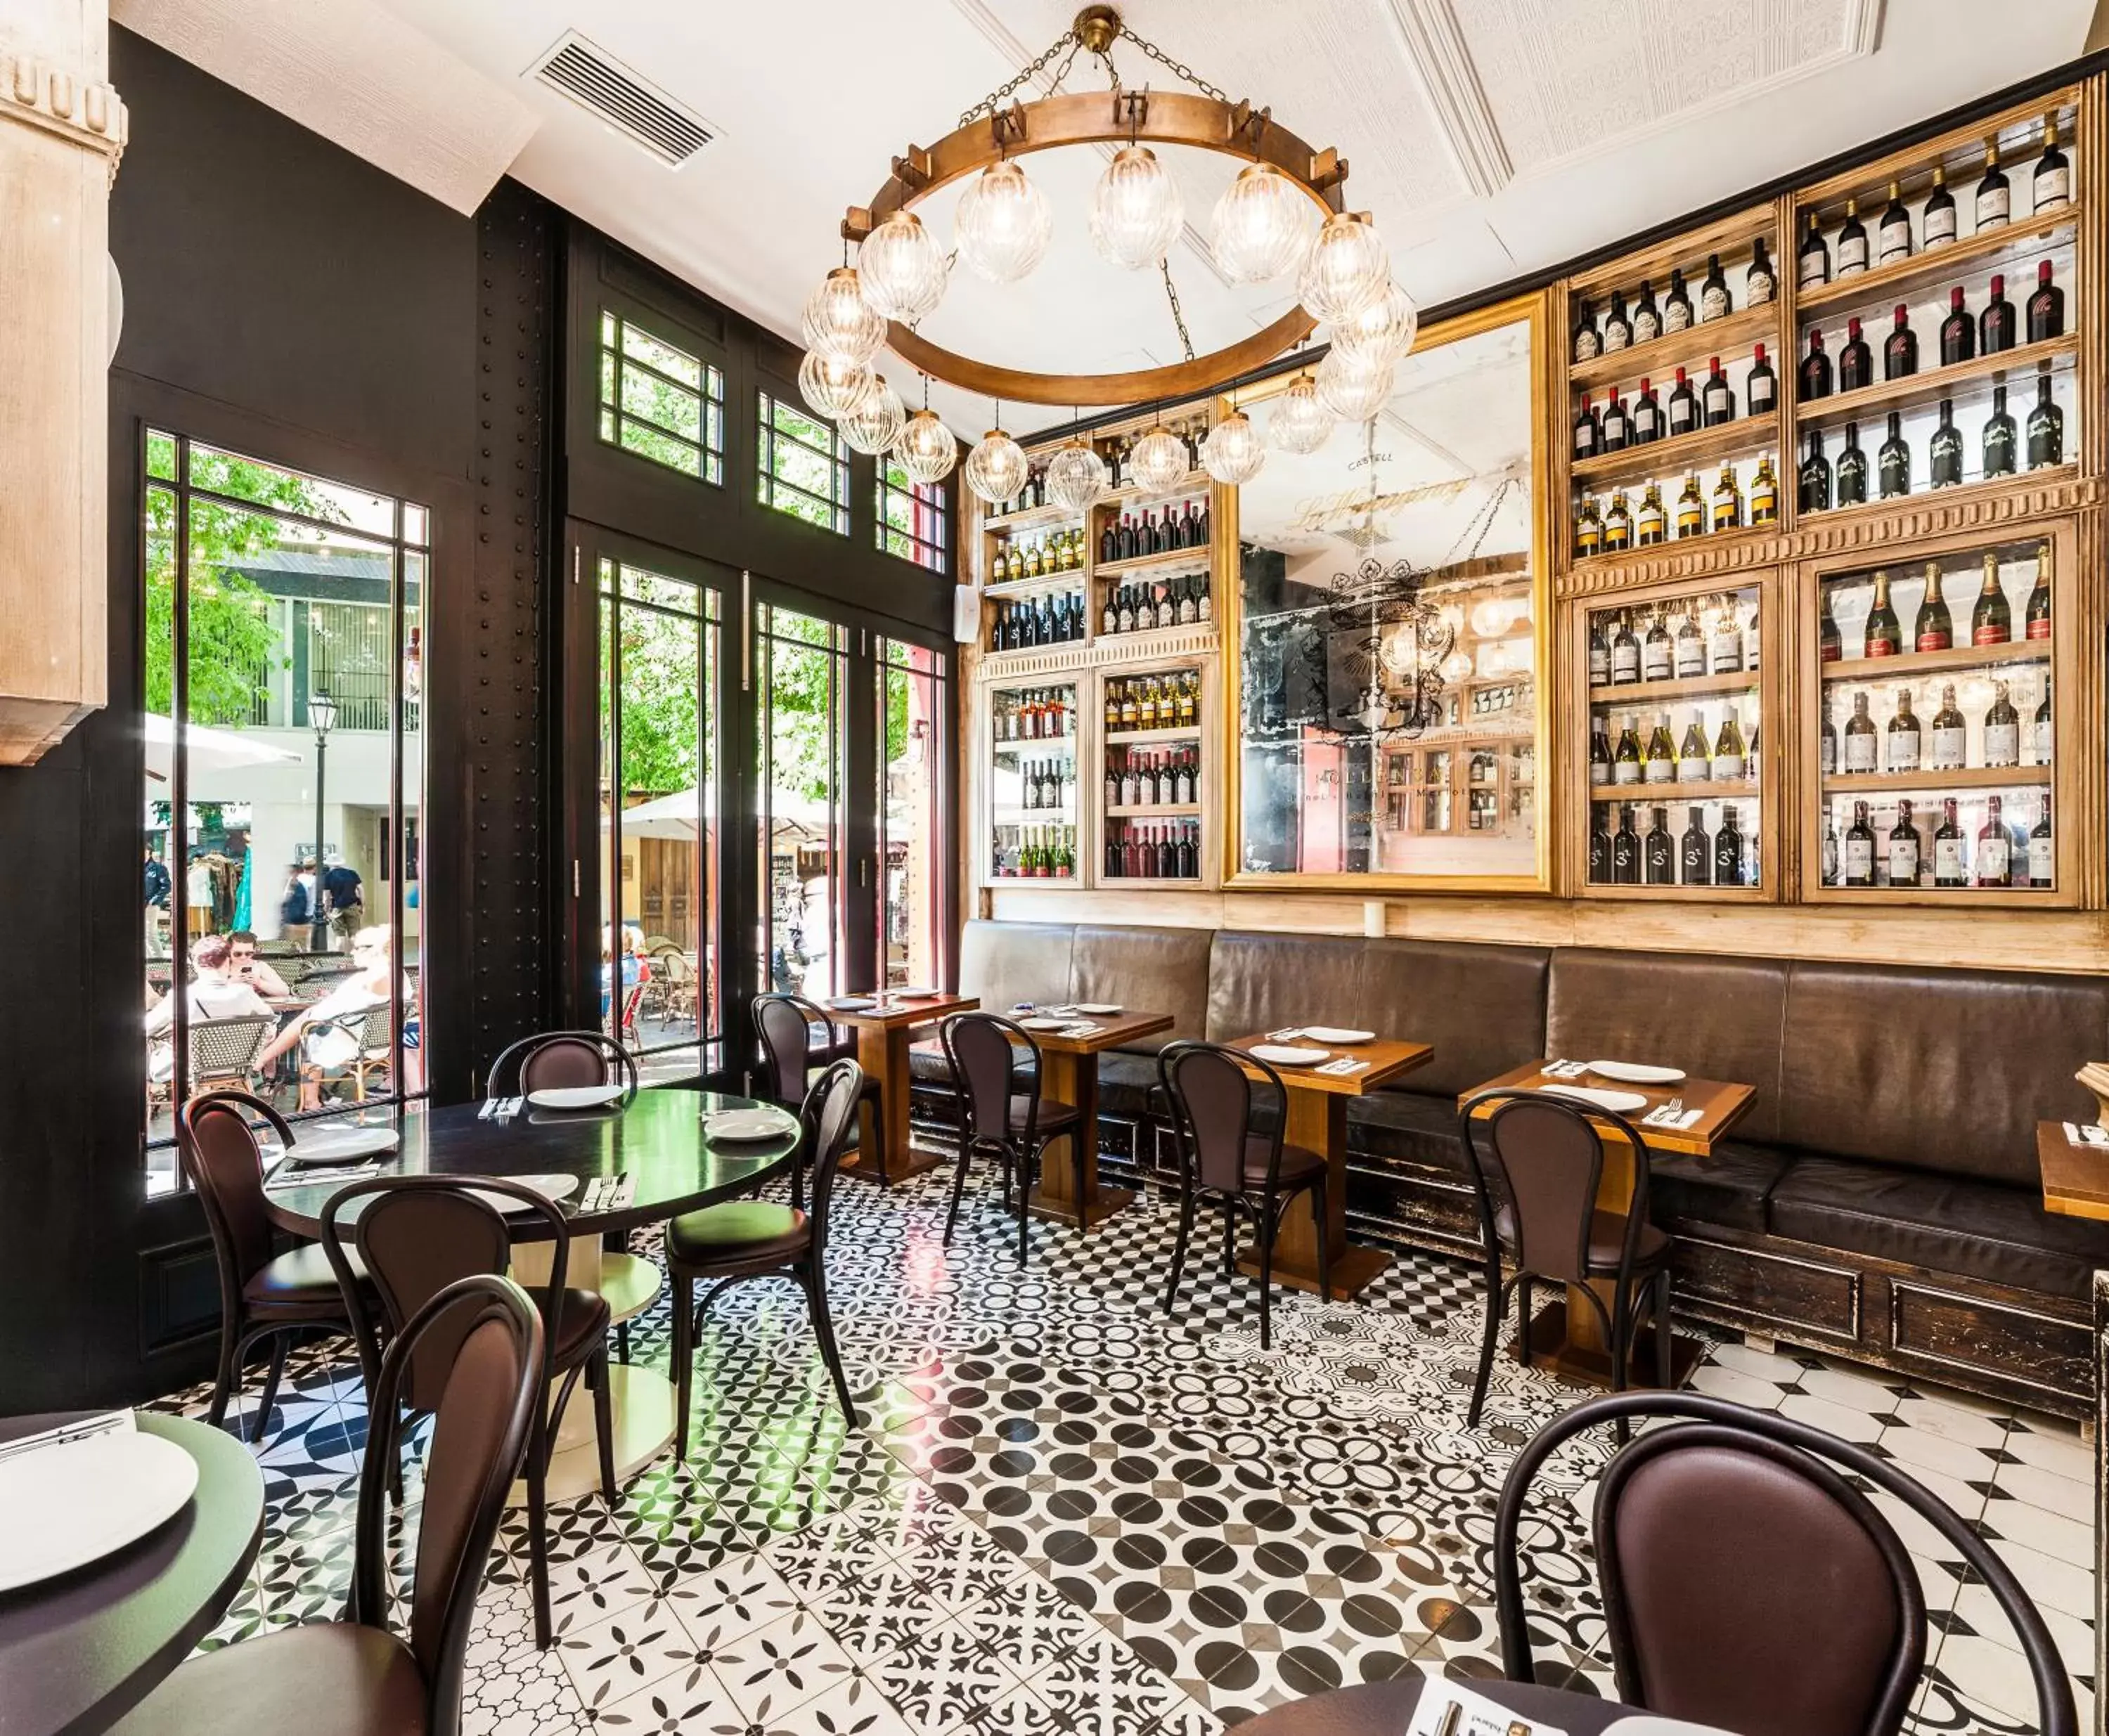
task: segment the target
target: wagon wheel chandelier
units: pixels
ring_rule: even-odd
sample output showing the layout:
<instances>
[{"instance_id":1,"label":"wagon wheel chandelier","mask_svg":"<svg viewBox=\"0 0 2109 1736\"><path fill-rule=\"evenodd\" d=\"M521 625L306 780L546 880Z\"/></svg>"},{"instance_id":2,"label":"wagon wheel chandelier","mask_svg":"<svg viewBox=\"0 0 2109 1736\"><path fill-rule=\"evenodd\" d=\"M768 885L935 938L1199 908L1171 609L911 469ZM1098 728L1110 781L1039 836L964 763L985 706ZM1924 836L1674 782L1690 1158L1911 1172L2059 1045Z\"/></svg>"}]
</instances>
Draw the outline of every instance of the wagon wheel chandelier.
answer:
<instances>
[{"instance_id":1,"label":"wagon wheel chandelier","mask_svg":"<svg viewBox=\"0 0 2109 1736\"><path fill-rule=\"evenodd\" d=\"M1221 418L1204 444L1203 463L1215 480L1242 484L1259 471L1267 449L1308 453L1322 446L1337 421L1367 422L1390 395L1393 363L1411 348L1418 327L1414 302L1393 282L1388 253L1368 215L1344 207L1348 164L1331 147L1318 151L1247 100L1235 101L1129 28L1111 5L1093 4L1018 75L964 112L956 128L929 147L909 146L869 205L850 208L841 227L845 255L805 304L800 387L807 402L861 453L891 453L918 482L941 481L958 462L957 441L927 404L931 377L996 399L1000 423L969 454L964 476L972 490L991 504L1015 498L1028 472L1025 453L1000 426L1000 401L1096 407L1188 399L1271 360L1326 326L1330 351L1274 401L1265 440L1236 408ZM1160 273L1185 359L1166 366L1118 373L1057 375L1007 367L946 349L916 329L942 301L955 261L999 286L1021 282L1041 262L1054 234L1054 214L1019 160L1040 151L1077 146L1112 148L1087 214L1092 247L1116 265ZM1167 252L1186 224L1178 183L1150 147L1168 143L1245 160L1213 211L1209 244L1217 268L1234 284L1259 284L1294 274L1298 303L1259 332L1197 357L1172 283ZM1057 450L1047 469L1049 495L1068 510L1082 512L1107 488L1105 465L1079 437ZM1131 467L1145 487L1176 487L1188 467L1183 444L1159 424L1136 444ZM1112 52L1122 39L1192 90L1124 87ZM949 254L914 210L937 190L972 175L957 204ZM924 407L912 417L874 365L885 346L924 374ZM1081 53L1103 66L1109 90L1064 92L1061 86ZM1021 101L1016 93L1045 73L1049 94Z\"/></svg>"}]
</instances>

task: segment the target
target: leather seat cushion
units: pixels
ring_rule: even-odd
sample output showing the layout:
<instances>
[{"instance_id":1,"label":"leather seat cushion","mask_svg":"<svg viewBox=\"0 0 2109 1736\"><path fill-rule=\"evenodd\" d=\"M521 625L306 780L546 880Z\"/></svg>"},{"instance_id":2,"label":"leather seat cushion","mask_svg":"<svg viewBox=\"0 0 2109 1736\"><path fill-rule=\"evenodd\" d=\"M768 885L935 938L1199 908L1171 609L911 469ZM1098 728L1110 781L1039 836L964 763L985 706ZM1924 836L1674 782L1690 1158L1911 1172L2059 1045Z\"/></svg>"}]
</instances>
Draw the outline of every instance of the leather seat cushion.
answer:
<instances>
[{"instance_id":1,"label":"leather seat cushion","mask_svg":"<svg viewBox=\"0 0 2109 1736\"><path fill-rule=\"evenodd\" d=\"M308 1242L274 1257L248 1278L243 1287L244 1299L252 1308L277 1310L310 1310L320 1314L341 1314L343 1302L334 1271L320 1242ZM345 1252L355 1274L364 1278L365 1269L355 1249L347 1247Z\"/></svg>"},{"instance_id":2,"label":"leather seat cushion","mask_svg":"<svg viewBox=\"0 0 2109 1736\"><path fill-rule=\"evenodd\" d=\"M1043 1098L1038 1102L1035 1125L1036 1135L1042 1136L1073 1124L1078 1116L1075 1106L1054 1102ZM1011 1129L1022 1135L1032 1106L1032 1099L1023 1094L1013 1096L1009 1100L1009 1118Z\"/></svg>"},{"instance_id":3,"label":"leather seat cushion","mask_svg":"<svg viewBox=\"0 0 2109 1736\"><path fill-rule=\"evenodd\" d=\"M1348 1100L1348 1140L1350 1151L1393 1161L1412 1164L1463 1178L1468 1175L1454 1098L1409 1091L1380 1089Z\"/></svg>"},{"instance_id":4,"label":"leather seat cushion","mask_svg":"<svg viewBox=\"0 0 2109 1736\"><path fill-rule=\"evenodd\" d=\"M1651 1215L1659 1220L1684 1220L1759 1232L1766 1229L1766 1202L1770 1192L1794 1161L1792 1154L1773 1148L1732 1141L1723 1143L1709 1157L1654 1154L1651 1167Z\"/></svg>"},{"instance_id":5,"label":"leather seat cushion","mask_svg":"<svg viewBox=\"0 0 2109 1736\"><path fill-rule=\"evenodd\" d=\"M1286 1143L1282 1146L1278 1175L1279 1187L1304 1181L1325 1170L1325 1163L1321 1154L1301 1147ZM1271 1136L1265 1134L1251 1134L1247 1136L1244 1154L1244 1175L1247 1186L1256 1189L1264 1188L1271 1152Z\"/></svg>"},{"instance_id":6,"label":"leather seat cushion","mask_svg":"<svg viewBox=\"0 0 2109 1736\"><path fill-rule=\"evenodd\" d=\"M1137 1121L1163 1112L1163 1102L1158 1062L1154 1053L1131 1053L1115 1051L1101 1054L1098 1058L1099 1102L1103 1114Z\"/></svg>"},{"instance_id":7,"label":"leather seat cushion","mask_svg":"<svg viewBox=\"0 0 2109 1736\"><path fill-rule=\"evenodd\" d=\"M152 1691L115 1729L130 1736L220 1736L223 1732L266 1730L294 1723L304 1736L422 1736L427 1729L426 1685L408 1645L381 1629L320 1621L292 1626L190 1658Z\"/></svg>"},{"instance_id":8,"label":"leather seat cushion","mask_svg":"<svg viewBox=\"0 0 2109 1736\"><path fill-rule=\"evenodd\" d=\"M2093 1268L2109 1264L2109 1224L2044 1211L2039 1192L1967 1178L1823 1157L1808 1157L1796 1161L1772 1191L1767 1216L1774 1233L1791 1238L2078 1301L2088 1298Z\"/></svg>"},{"instance_id":9,"label":"leather seat cushion","mask_svg":"<svg viewBox=\"0 0 2109 1736\"><path fill-rule=\"evenodd\" d=\"M607 1332L612 1313L605 1297L596 1291L568 1287L562 1295L557 1324L550 1334L552 1362L562 1368L589 1356ZM539 1304L544 1292L535 1292Z\"/></svg>"},{"instance_id":10,"label":"leather seat cushion","mask_svg":"<svg viewBox=\"0 0 2109 1736\"><path fill-rule=\"evenodd\" d=\"M1622 1215L1601 1211L1592 1213L1587 1260L1591 1269L1609 1274L1615 1272L1623 1254L1628 1219ZM1671 1237L1652 1221L1642 1225L1634 1249L1633 1268L1636 1271L1659 1266L1670 1247ZM1513 1249L1517 1241L1512 1208L1504 1203L1495 1212L1496 1231L1506 1249Z\"/></svg>"},{"instance_id":11,"label":"leather seat cushion","mask_svg":"<svg viewBox=\"0 0 2109 1736\"><path fill-rule=\"evenodd\" d=\"M802 1252L811 1242L809 1220L804 1212L772 1201L743 1200L720 1203L677 1216L668 1227L666 1245L671 1258L698 1264L777 1256L790 1259Z\"/></svg>"}]
</instances>

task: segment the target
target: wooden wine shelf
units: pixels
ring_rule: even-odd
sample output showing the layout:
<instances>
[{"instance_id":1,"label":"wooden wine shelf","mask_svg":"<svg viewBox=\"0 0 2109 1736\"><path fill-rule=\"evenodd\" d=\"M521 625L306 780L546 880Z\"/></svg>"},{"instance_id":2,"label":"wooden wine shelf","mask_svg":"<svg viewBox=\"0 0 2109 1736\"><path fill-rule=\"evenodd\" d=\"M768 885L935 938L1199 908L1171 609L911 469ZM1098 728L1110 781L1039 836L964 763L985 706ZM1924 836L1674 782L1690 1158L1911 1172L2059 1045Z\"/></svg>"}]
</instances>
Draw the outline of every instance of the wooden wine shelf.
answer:
<instances>
[{"instance_id":1,"label":"wooden wine shelf","mask_svg":"<svg viewBox=\"0 0 2109 1736\"><path fill-rule=\"evenodd\" d=\"M1969 237L1931 252L1922 250L1897 262L1796 293L1796 316L1803 333L1818 322L1809 317L1827 310L1863 303L1912 300L1912 291L1934 285L1945 289L1967 277L1972 287L2007 264L2032 265L2036 258L2055 247L2060 231L2079 234L2082 207L2077 202L2064 210L2030 217ZM2007 288L2017 311L2034 287L2032 274L2025 283L2010 273ZM1863 331L1872 345L1875 335Z\"/></svg>"},{"instance_id":2,"label":"wooden wine shelf","mask_svg":"<svg viewBox=\"0 0 2109 1736\"><path fill-rule=\"evenodd\" d=\"M1152 572L1183 563L1195 570L1205 570L1212 558L1211 546L1204 543L1115 561L1095 561L1092 570L1095 578L1113 578L1135 572Z\"/></svg>"},{"instance_id":3,"label":"wooden wine shelf","mask_svg":"<svg viewBox=\"0 0 2109 1736\"><path fill-rule=\"evenodd\" d=\"M982 524L984 532L1005 538L1018 531L1072 525L1082 529L1087 515L1052 503L1022 510L1008 515L985 519Z\"/></svg>"},{"instance_id":4,"label":"wooden wine shelf","mask_svg":"<svg viewBox=\"0 0 2109 1736\"><path fill-rule=\"evenodd\" d=\"M1077 737L1073 735L1050 737L997 740L991 742L991 751L996 754L1046 755L1073 753Z\"/></svg>"},{"instance_id":5,"label":"wooden wine shelf","mask_svg":"<svg viewBox=\"0 0 2109 1736\"><path fill-rule=\"evenodd\" d=\"M1073 802L1061 807L1030 807L1002 805L992 805L991 811L991 823L1000 825L1075 824L1077 821L1076 805Z\"/></svg>"},{"instance_id":6,"label":"wooden wine shelf","mask_svg":"<svg viewBox=\"0 0 2109 1736\"><path fill-rule=\"evenodd\" d=\"M1163 744L1182 741L1199 741L1202 731L1198 724L1147 729L1107 730L1103 739L1109 744L1130 743L1141 745Z\"/></svg>"},{"instance_id":7,"label":"wooden wine shelf","mask_svg":"<svg viewBox=\"0 0 2109 1736\"><path fill-rule=\"evenodd\" d=\"M1777 341L1781 305L1777 300L1619 350L1603 354L1590 360L1569 365L1570 389L1574 392L1590 391L1624 381L1637 385L1645 377L1660 389L1672 386L1676 367L1718 354L1723 357L1725 367L1731 357L1746 357L1754 343ZM1701 376L1692 376L1694 390L1701 383ZM1667 390L1658 390L1658 396L1667 398ZM1687 285L1687 291L1696 295L1696 286Z\"/></svg>"},{"instance_id":8,"label":"wooden wine shelf","mask_svg":"<svg viewBox=\"0 0 2109 1736\"><path fill-rule=\"evenodd\" d=\"M1589 800L1594 805L1690 805L1718 800L1755 800L1762 795L1759 783L1754 780L1709 780L1591 787Z\"/></svg>"},{"instance_id":9,"label":"wooden wine shelf","mask_svg":"<svg viewBox=\"0 0 2109 1736\"><path fill-rule=\"evenodd\" d=\"M1082 597L1089 576L1086 568L1077 567L1032 577L991 583L983 588L983 597L996 601L1065 593Z\"/></svg>"},{"instance_id":10,"label":"wooden wine shelf","mask_svg":"<svg viewBox=\"0 0 2109 1736\"><path fill-rule=\"evenodd\" d=\"M1819 665L1819 674L1825 683L1910 679L1916 676L1967 671L2009 665L2051 661L2053 641L2039 638L2015 640L2003 644L1980 647L1963 646L1941 652L1903 653L1894 656L1836 661Z\"/></svg>"},{"instance_id":11,"label":"wooden wine shelf","mask_svg":"<svg viewBox=\"0 0 2109 1736\"><path fill-rule=\"evenodd\" d=\"M1142 805L1122 805L1106 807L1103 811L1106 818L1136 820L1196 817L1204 811L1199 803L1183 804Z\"/></svg>"},{"instance_id":12,"label":"wooden wine shelf","mask_svg":"<svg viewBox=\"0 0 2109 1736\"><path fill-rule=\"evenodd\" d=\"M1621 483L1704 471L1718 461L1732 455L1754 456L1779 449L1781 422L1776 412L1757 417L1742 417L1729 422L1574 462L1570 472L1576 488L1585 490L1609 489ZM1792 476L1783 479L1782 489L1791 486ZM1665 500L1665 505L1674 516L1673 503Z\"/></svg>"},{"instance_id":13,"label":"wooden wine shelf","mask_svg":"<svg viewBox=\"0 0 2109 1736\"><path fill-rule=\"evenodd\" d=\"M2079 338L2070 332L2059 337L1926 370L1898 380L1879 381L1856 390L1795 404L1797 431L1831 428L1848 421L1866 422L1891 412L1915 408L1957 395L1959 388L2001 374L2030 377L2021 384L2031 387L2035 371L2045 363L2053 363L2078 356ZM2024 396L2018 401L2010 396L2008 411L2016 423L2017 444L2024 444L2024 427L2033 396ZM1864 441L1871 471L1875 468L1873 443ZM1966 439L1975 439L1975 431L1967 431Z\"/></svg>"},{"instance_id":14,"label":"wooden wine shelf","mask_svg":"<svg viewBox=\"0 0 2109 1736\"><path fill-rule=\"evenodd\" d=\"M1161 500L1180 499L1206 494L1213 489L1213 480L1204 469L1193 469L1167 489L1146 489L1138 484L1130 484L1109 491L1093 503L1095 509L1118 508L1140 504L1145 506Z\"/></svg>"},{"instance_id":15,"label":"wooden wine shelf","mask_svg":"<svg viewBox=\"0 0 2109 1736\"><path fill-rule=\"evenodd\" d=\"M1952 770L1894 773L1836 773L1820 779L1822 793L1832 795L2042 787L2052 782L2053 769L2045 765L2007 768L1973 767Z\"/></svg>"},{"instance_id":16,"label":"wooden wine shelf","mask_svg":"<svg viewBox=\"0 0 2109 1736\"><path fill-rule=\"evenodd\" d=\"M1751 690L1762 685L1762 671L1746 670L1696 677L1592 686L1587 691L1592 706L1622 705L1632 701L1659 700L1665 702Z\"/></svg>"}]
</instances>

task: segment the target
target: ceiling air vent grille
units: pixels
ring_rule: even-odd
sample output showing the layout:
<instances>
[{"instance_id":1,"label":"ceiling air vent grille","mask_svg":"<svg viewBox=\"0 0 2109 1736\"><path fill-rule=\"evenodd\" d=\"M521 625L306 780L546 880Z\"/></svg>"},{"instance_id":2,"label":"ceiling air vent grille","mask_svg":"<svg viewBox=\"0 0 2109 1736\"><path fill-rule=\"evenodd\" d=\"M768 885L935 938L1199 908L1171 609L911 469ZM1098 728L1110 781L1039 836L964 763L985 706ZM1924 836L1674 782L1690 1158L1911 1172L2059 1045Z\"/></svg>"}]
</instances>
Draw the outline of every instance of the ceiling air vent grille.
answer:
<instances>
[{"instance_id":1,"label":"ceiling air vent grille","mask_svg":"<svg viewBox=\"0 0 2109 1736\"><path fill-rule=\"evenodd\" d=\"M670 165L680 166L713 140L716 129L673 101L587 38L571 31L535 69L535 78L590 111Z\"/></svg>"}]
</instances>

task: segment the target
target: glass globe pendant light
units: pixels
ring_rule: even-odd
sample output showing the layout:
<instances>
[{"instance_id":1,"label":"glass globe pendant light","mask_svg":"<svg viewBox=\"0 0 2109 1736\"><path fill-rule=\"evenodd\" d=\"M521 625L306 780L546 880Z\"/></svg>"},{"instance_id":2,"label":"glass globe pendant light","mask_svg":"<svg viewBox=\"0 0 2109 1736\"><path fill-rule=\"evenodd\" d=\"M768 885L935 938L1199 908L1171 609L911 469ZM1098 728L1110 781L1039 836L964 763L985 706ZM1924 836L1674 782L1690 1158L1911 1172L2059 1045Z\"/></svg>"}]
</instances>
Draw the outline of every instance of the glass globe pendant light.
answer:
<instances>
[{"instance_id":1,"label":"glass globe pendant light","mask_svg":"<svg viewBox=\"0 0 2109 1736\"><path fill-rule=\"evenodd\" d=\"M832 270L805 304L801 324L807 348L828 357L854 363L870 363L885 339L886 322L865 299L856 269L846 266Z\"/></svg>"},{"instance_id":2,"label":"glass globe pendant light","mask_svg":"<svg viewBox=\"0 0 2109 1736\"><path fill-rule=\"evenodd\" d=\"M1228 485L1242 485L1258 474L1265 460L1265 448L1251 421L1240 412L1233 410L1217 422L1204 442L1201 454L1204 466L1214 480Z\"/></svg>"},{"instance_id":3,"label":"glass globe pendant light","mask_svg":"<svg viewBox=\"0 0 2109 1736\"><path fill-rule=\"evenodd\" d=\"M1276 450L1294 454L1308 454L1319 449L1330 435L1336 417L1320 398L1315 377L1307 371L1298 374L1286 390L1273 402L1267 424L1267 440Z\"/></svg>"},{"instance_id":4,"label":"glass globe pendant light","mask_svg":"<svg viewBox=\"0 0 2109 1736\"><path fill-rule=\"evenodd\" d=\"M990 166L969 184L960 199L955 215L955 241L960 257L980 277L999 284L1018 282L1033 272L1045 254L1052 231L1052 217L1047 201L1016 162L1005 158Z\"/></svg>"},{"instance_id":5,"label":"glass globe pendant light","mask_svg":"<svg viewBox=\"0 0 2109 1736\"><path fill-rule=\"evenodd\" d=\"M1377 413L1391 394L1393 377L1391 364L1372 365L1348 352L1333 349L1321 360L1316 375L1316 392L1323 406L1342 421L1357 423L1367 422Z\"/></svg>"},{"instance_id":6,"label":"glass globe pendant light","mask_svg":"<svg viewBox=\"0 0 2109 1736\"><path fill-rule=\"evenodd\" d=\"M999 506L1018 497L1028 474L1028 462L1023 448L1000 428L990 430L969 454L962 471L965 482L975 495L991 506Z\"/></svg>"},{"instance_id":7,"label":"glass globe pendant light","mask_svg":"<svg viewBox=\"0 0 2109 1736\"><path fill-rule=\"evenodd\" d=\"M1259 162L1243 169L1217 201L1212 216L1212 244L1217 265L1233 282L1251 283L1271 281L1294 267L1308 244L1307 203L1303 193L1271 163Z\"/></svg>"},{"instance_id":8,"label":"glass globe pendant light","mask_svg":"<svg viewBox=\"0 0 2109 1736\"><path fill-rule=\"evenodd\" d=\"M1411 299L1393 282L1388 288L1387 292L1357 313L1334 327L1330 335L1331 346L1374 367L1386 366L1409 353L1417 333L1417 310Z\"/></svg>"},{"instance_id":9,"label":"glass globe pendant light","mask_svg":"<svg viewBox=\"0 0 2109 1736\"><path fill-rule=\"evenodd\" d=\"M1149 149L1133 144L1119 149L1098 182L1090 209L1090 228L1095 250L1110 261L1131 270L1156 265L1178 233L1184 220L1183 203L1176 182Z\"/></svg>"},{"instance_id":10,"label":"glass globe pendant light","mask_svg":"<svg viewBox=\"0 0 2109 1736\"><path fill-rule=\"evenodd\" d=\"M819 350L809 350L799 367L797 381L802 395L808 405L820 415L832 419L847 416L856 409L872 390L876 377L869 363L828 355Z\"/></svg>"},{"instance_id":11,"label":"glass globe pendant light","mask_svg":"<svg viewBox=\"0 0 2109 1736\"><path fill-rule=\"evenodd\" d=\"M1094 449L1081 438L1073 438L1059 449L1049 462L1045 475L1047 497L1068 512L1086 512L1107 489L1108 476L1106 466Z\"/></svg>"},{"instance_id":12,"label":"glass globe pendant light","mask_svg":"<svg viewBox=\"0 0 2109 1736\"><path fill-rule=\"evenodd\" d=\"M940 304L946 286L946 263L942 251L913 211L899 211L884 220L864 240L859 255L860 282L865 296L876 311L886 318L911 323L924 318Z\"/></svg>"},{"instance_id":13,"label":"glass globe pendant light","mask_svg":"<svg viewBox=\"0 0 2109 1736\"><path fill-rule=\"evenodd\" d=\"M875 376L873 387L853 411L838 420L839 429L847 444L860 453L869 455L888 450L900 437L907 417L901 399L883 376Z\"/></svg>"},{"instance_id":14,"label":"glass globe pendant light","mask_svg":"<svg viewBox=\"0 0 2109 1736\"><path fill-rule=\"evenodd\" d=\"M1389 262L1383 243L1366 217L1356 213L1336 213L1325 220L1312 246L1298 280L1298 295L1303 306L1317 320L1338 324L1351 320L1384 295L1390 282Z\"/></svg>"},{"instance_id":15,"label":"glass globe pendant light","mask_svg":"<svg viewBox=\"0 0 2109 1736\"><path fill-rule=\"evenodd\" d=\"M1149 428L1129 451L1127 468L1145 490L1158 494L1174 489L1185 479L1190 467L1185 444L1160 422Z\"/></svg>"},{"instance_id":16,"label":"glass globe pendant light","mask_svg":"<svg viewBox=\"0 0 2109 1736\"><path fill-rule=\"evenodd\" d=\"M925 408L909 418L893 448L893 454L918 483L935 484L951 473L957 461L957 440L936 413Z\"/></svg>"}]
</instances>

